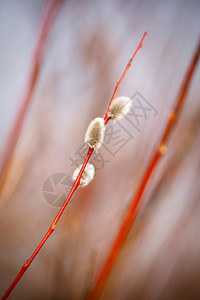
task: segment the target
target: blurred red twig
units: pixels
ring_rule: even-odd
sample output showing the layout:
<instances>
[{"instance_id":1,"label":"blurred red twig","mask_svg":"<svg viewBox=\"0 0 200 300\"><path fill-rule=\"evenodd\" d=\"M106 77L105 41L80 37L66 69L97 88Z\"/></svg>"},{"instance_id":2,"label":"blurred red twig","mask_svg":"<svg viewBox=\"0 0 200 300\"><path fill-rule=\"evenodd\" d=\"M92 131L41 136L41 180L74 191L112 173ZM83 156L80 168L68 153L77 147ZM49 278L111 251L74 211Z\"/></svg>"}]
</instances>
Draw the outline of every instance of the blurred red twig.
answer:
<instances>
[{"instance_id":1,"label":"blurred red twig","mask_svg":"<svg viewBox=\"0 0 200 300\"><path fill-rule=\"evenodd\" d=\"M33 55L32 61L32 65L29 76L26 86L26 90L23 97L22 104L9 136L8 141L3 156L0 172L0 191L5 181L9 170L9 168L15 147L19 137L23 124L29 105L32 99L33 94L41 67L45 49L49 35L61 2L61 0L51 0L53 1L46 0L44 7L45 8L44 13L41 20L42 20L39 36Z\"/></svg>"},{"instance_id":2,"label":"blurred red twig","mask_svg":"<svg viewBox=\"0 0 200 300\"><path fill-rule=\"evenodd\" d=\"M91 300L97 299L102 291L109 274L125 239L127 236L135 219L136 214L139 206L141 202L144 191L158 162L160 158L166 151L166 142L171 132L174 127L175 120L177 120L178 115L186 97L187 91L199 58L200 52L200 42L196 49L193 57L183 81L179 92L175 101L175 104L173 109L169 116L164 132L156 149L145 172L140 185L136 194L131 202L130 206L127 211L125 217L118 233L116 237L106 260L103 266L98 275L94 285L87 298Z\"/></svg>"},{"instance_id":3,"label":"blurred red twig","mask_svg":"<svg viewBox=\"0 0 200 300\"><path fill-rule=\"evenodd\" d=\"M24 263L20 271L4 295L2 299L2 300L7 299L7 298L20 279L23 275L34 259L46 241L55 229L56 225L75 191L79 185L80 179L90 158L92 154L94 149L89 147L87 155L79 173L67 197L65 201L54 220L49 229L38 246L37 247L30 258ZM111 105L113 101L122 82L122 81L131 65L133 59L138 51L142 46L143 41L147 33L145 32L136 50L131 58L128 63L119 81L116 86L112 97L109 104L108 108L104 117L104 124L106 124L109 120L108 113Z\"/></svg>"}]
</instances>

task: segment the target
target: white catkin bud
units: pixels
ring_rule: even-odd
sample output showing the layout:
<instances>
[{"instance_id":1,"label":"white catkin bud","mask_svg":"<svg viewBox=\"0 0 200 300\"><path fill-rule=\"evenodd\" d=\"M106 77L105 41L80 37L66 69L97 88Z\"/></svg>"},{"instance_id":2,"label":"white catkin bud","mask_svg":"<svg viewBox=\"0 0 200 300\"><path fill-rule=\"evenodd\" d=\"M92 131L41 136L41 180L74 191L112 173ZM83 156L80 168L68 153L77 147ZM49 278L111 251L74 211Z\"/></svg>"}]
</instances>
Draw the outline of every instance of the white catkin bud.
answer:
<instances>
[{"instance_id":1,"label":"white catkin bud","mask_svg":"<svg viewBox=\"0 0 200 300\"><path fill-rule=\"evenodd\" d=\"M94 166L92 164L88 163L86 166L86 167L82 175L80 180L80 184L81 186L85 186L89 184L92 179L94 178L95 170ZM72 179L75 181L81 169L82 165L82 164L77 168L76 168L73 174Z\"/></svg>"},{"instance_id":2,"label":"white catkin bud","mask_svg":"<svg viewBox=\"0 0 200 300\"><path fill-rule=\"evenodd\" d=\"M94 148L95 150L99 149L103 142L105 131L104 119L102 118L95 118L89 125L86 132L85 137L85 143L87 143L90 148Z\"/></svg>"},{"instance_id":3,"label":"white catkin bud","mask_svg":"<svg viewBox=\"0 0 200 300\"><path fill-rule=\"evenodd\" d=\"M132 103L132 102L131 98L122 96L115 99L111 105L108 115L112 120L119 120L125 116L130 110Z\"/></svg>"}]
</instances>

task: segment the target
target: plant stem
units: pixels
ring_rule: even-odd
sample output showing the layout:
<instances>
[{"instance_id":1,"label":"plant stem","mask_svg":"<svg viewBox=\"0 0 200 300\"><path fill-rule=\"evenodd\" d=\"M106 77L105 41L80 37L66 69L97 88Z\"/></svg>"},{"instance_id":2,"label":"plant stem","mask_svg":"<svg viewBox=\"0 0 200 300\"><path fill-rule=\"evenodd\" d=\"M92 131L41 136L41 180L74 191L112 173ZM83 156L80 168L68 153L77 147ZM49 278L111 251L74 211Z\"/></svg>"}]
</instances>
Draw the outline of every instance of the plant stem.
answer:
<instances>
[{"instance_id":1,"label":"plant stem","mask_svg":"<svg viewBox=\"0 0 200 300\"><path fill-rule=\"evenodd\" d=\"M20 271L17 276L4 295L2 299L2 300L7 299L7 298L11 292L23 275L34 259L46 241L55 229L57 223L65 209L75 191L79 185L80 179L91 156L94 149L89 147L87 155L79 173L67 197L65 201L54 220L49 229L35 250L32 255L23 265ZM137 48L124 71L119 81L116 86L107 111L104 118L104 124L106 124L109 120L109 118L107 117L110 106L114 99L123 79L127 72L131 64L131 63L137 52L142 46L142 42L144 39L146 35L146 33L145 33Z\"/></svg>"},{"instance_id":2,"label":"plant stem","mask_svg":"<svg viewBox=\"0 0 200 300\"><path fill-rule=\"evenodd\" d=\"M107 110L104 118L104 123L105 125L108 121L109 120L108 115L110 108L111 105L115 98L119 88L127 72L130 67L135 56L141 47L142 47L143 43L144 40L147 34L147 32L145 32L139 44L129 61L119 81L116 86L113 94L111 99Z\"/></svg>"},{"instance_id":3,"label":"plant stem","mask_svg":"<svg viewBox=\"0 0 200 300\"><path fill-rule=\"evenodd\" d=\"M103 266L98 275L94 285L88 296L87 300L92 300L97 299L102 291L110 272L125 239L127 236L130 230L141 202L144 191L159 160L161 156L165 153L166 149L165 144L174 127L175 120L177 119L179 113L187 94L187 91L196 67L199 58L200 52L200 43L199 43L196 50L183 81L179 92L175 101L174 109L170 114L163 134L145 172L140 185L136 194L133 198L121 226Z\"/></svg>"},{"instance_id":4,"label":"plant stem","mask_svg":"<svg viewBox=\"0 0 200 300\"><path fill-rule=\"evenodd\" d=\"M53 232L55 229L56 225L62 214L65 208L69 202L71 198L78 186L82 175L86 166L93 151L93 149L91 148L89 148L87 155L80 171L65 201L54 220L51 225L49 229L43 238L40 243L35 250L32 255L23 265L19 273L1 300L6 299L25 272L32 262L46 241Z\"/></svg>"},{"instance_id":5,"label":"plant stem","mask_svg":"<svg viewBox=\"0 0 200 300\"><path fill-rule=\"evenodd\" d=\"M51 0L53 1L46 0L45 4L45 8L48 6L47 10L45 9L44 16L42 18L42 22L38 40L33 56L32 62L32 66L30 72L26 88L22 102L22 105L15 121L8 140L8 144L7 144L4 152L3 157L2 163L0 171L0 190L1 190L7 177L10 168L13 155L15 147L19 137L26 114L31 101L40 71L42 63L42 60L49 35L59 7L62 0Z\"/></svg>"}]
</instances>

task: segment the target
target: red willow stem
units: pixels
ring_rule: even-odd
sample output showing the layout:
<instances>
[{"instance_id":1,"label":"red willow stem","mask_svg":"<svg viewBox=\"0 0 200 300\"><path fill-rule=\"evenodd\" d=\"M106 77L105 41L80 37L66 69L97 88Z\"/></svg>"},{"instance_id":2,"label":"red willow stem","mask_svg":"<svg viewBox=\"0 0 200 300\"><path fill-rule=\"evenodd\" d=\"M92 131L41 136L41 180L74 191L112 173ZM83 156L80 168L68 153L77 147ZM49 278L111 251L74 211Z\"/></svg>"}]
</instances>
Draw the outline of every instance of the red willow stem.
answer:
<instances>
[{"instance_id":1,"label":"red willow stem","mask_svg":"<svg viewBox=\"0 0 200 300\"><path fill-rule=\"evenodd\" d=\"M111 99L107 110L104 118L104 123L105 125L108 121L109 120L108 115L110 108L111 105L115 98L119 88L127 72L130 67L135 56L141 47L142 47L143 43L144 40L147 34L147 32L145 32L139 44L134 53L130 59L121 77L115 88L113 95Z\"/></svg>"},{"instance_id":2,"label":"red willow stem","mask_svg":"<svg viewBox=\"0 0 200 300\"><path fill-rule=\"evenodd\" d=\"M92 300L97 299L102 291L110 272L120 250L128 234L135 219L138 208L141 202L144 191L159 160L162 155L166 152L166 148L165 144L174 126L175 121L177 118L183 103L186 97L187 91L192 77L196 68L200 53L200 43L199 43L196 50L183 81L175 102L174 108L170 114L164 131L162 136L145 172L140 185L136 194L133 198L131 202L130 206L127 211L119 231L111 247L111 249L105 261L103 266L98 275L94 285L88 296L87 300Z\"/></svg>"},{"instance_id":3,"label":"red willow stem","mask_svg":"<svg viewBox=\"0 0 200 300\"><path fill-rule=\"evenodd\" d=\"M23 265L20 271L17 276L4 295L2 299L7 299L7 298L20 279L23 275L34 259L46 241L52 233L54 230L58 221L60 218L65 208L69 202L71 198L78 186L82 175L86 166L93 151L93 149L91 148L89 148L87 155L79 173L65 201L54 220L51 225L49 229L43 238L40 243L35 250L32 255Z\"/></svg>"},{"instance_id":4,"label":"red willow stem","mask_svg":"<svg viewBox=\"0 0 200 300\"><path fill-rule=\"evenodd\" d=\"M42 247L54 230L56 226L56 225L65 209L75 191L79 185L80 179L91 156L94 149L93 148L89 148L87 155L79 173L67 197L65 201L54 220L51 225L49 229L35 250L32 255L23 265L20 271L17 276L4 295L2 299L2 300L7 299L7 298L13 289L21 278L32 262ZM146 31L145 33L137 48L124 71L117 85L116 86L107 111L104 118L104 123L106 124L109 120L109 118L107 117L110 106L114 99L121 83L129 68L134 57L138 51L142 46L142 43L146 35Z\"/></svg>"},{"instance_id":5,"label":"red willow stem","mask_svg":"<svg viewBox=\"0 0 200 300\"><path fill-rule=\"evenodd\" d=\"M45 10L42 18L42 22L38 40L36 47L33 54L32 65L29 76L27 84L25 93L23 98L22 105L15 121L8 140L8 143L4 151L2 163L0 171L0 190L3 185L5 179L8 172L9 167L17 141L19 137L22 127L28 108L32 99L33 94L41 67L43 57L48 38L56 16L61 0L51 0L53 1L46 0L45 7L48 6Z\"/></svg>"}]
</instances>

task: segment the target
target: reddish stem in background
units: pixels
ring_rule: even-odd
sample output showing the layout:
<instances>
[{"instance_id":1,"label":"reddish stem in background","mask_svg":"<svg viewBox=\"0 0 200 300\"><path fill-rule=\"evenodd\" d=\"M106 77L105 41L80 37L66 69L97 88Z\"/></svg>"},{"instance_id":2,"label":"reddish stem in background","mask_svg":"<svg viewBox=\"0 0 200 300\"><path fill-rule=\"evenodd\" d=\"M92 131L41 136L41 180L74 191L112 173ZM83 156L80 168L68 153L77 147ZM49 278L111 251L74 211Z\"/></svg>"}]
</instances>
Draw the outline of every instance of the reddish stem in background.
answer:
<instances>
[{"instance_id":1,"label":"reddish stem in background","mask_svg":"<svg viewBox=\"0 0 200 300\"><path fill-rule=\"evenodd\" d=\"M200 50L200 43L199 43L185 76L179 92L176 99L173 111L170 115L163 134L157 148L154 153L146 170L140 185L136 194L131 202L130 206L127 211L124 220L116 237L106 260L103 266L98 275L93 288L90 292L87 299L92 300L97 299L102 291L110 272L125 239L127 236L130 230L141 202L144 191L159 160L161 156L165 153L166 149L165 144L170 134L181 107L186 97L187 91L196 66L199 58Z\"/></svg>"},{"instance_id":2,"label":"reddish stem in background","mask_svg":"<svg viewBox=\"0 0 200 300\"><path fill-rule=\"evenodd\" d=\"M61 3L61 0L51 0L53 1L46 0L45 5L45 9L44 14L42 18L42 22L38 40L33 56L32 63L32 67L30 71L29 78L27 84L25 93L22 101L22 105L15 121L9 137L7 146L6 146L2 161L0 173L0 190L3 185L5 179L8 172L9 166L12 159L13 153L20 134L25 117L29 106L32 99L33 94L37 81L37 80L41 67L45 49L49 35L55 19L59 7Z\"/></svg>"},{"instance_id":3,"label":"reddish stem in background","mask_svg":"<svg viewBox=\"0 0 200 300\"><path fill-rule=\"evenodd\" d=\"M49 229L38 246L37 247L30 258L26 261L25 262L17 276L4 295L2 299L2 300L7 299L7 298L11 292L23 275L34 259L46 241L55 229L56 225L75 191L79 185L80 179L91 156L94 149L93 148L89 148L87 155L79 173L67 197L65 201L54 220ZM109 104L108 109L106 113L104 118L104 122L105 124L108 122L109 118L107 117L110 106L114 99L123 79L125 76L131 64L133 59L138 51L142 46L142 43L147 33L145 32L142 39L139 44L137 48L125 69L119 81L116 86L112 97Z\"/></svg>"}]
</instances>

